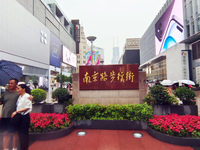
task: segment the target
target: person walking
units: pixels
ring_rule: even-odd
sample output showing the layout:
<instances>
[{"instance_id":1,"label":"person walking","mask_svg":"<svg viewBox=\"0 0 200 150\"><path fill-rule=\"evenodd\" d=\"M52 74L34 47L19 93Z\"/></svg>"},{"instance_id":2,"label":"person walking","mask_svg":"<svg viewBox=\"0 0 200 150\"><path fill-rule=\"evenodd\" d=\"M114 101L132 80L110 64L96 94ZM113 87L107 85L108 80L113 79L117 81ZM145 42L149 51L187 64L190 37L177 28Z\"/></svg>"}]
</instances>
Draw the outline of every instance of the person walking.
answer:
<instances>
[{"instance_id":1,"label":"person walking","mask_svg":"<svg viewBox=\"0 0 200 150\"><path fill-rule=\"evenodd\" d=\"M3 142L3 150L9 150L10 135L12 127L10 123L11 119L12 111L13 113L16 109L16 103L18 99L19 96L16 90L18 82L18 80L13 78L14 79L10 79L8 85L8 91L2 94L2 96L0 100L0 105L3 104L2 113L1 115L2 129L4 133ZM17 132L14 132L13 135L13 149L11 150L17 150L18 140L18 136Z\"/></svg>"},{"instance_id":2,"label":"person walking","mask_svg":"<svg viewBox=\"0 0 200 150\"><path fill-rule=\"evenodd\" d=\"M30 116L29 114L32 110L32 103L29 99L31 92L30 88L24 84L19 84L17 88L17 93L20 95L17 101L17 106L16 111L13 112L11 116L11 119L12 117L14 121L16 117L18 123L17 124L17 129L19 137L20 145L20 150L28 150L29 142L29 134Z\"/></svg>"}]
</instances>

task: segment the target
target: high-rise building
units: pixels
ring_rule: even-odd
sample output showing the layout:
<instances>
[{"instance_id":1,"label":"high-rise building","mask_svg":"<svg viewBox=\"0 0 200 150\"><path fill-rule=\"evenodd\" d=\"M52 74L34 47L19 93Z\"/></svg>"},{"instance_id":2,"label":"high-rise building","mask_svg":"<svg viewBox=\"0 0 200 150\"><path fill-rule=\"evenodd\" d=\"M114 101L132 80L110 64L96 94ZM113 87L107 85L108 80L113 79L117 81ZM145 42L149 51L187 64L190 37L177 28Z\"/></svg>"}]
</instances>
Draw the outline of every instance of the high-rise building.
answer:
<instances>
[{"instance_id":1,"label":"high-rise building","mask_svg":"<svg viewBox=\"0 0 200 150\"><path fill-rule=\"evenodd\" d=\"M119 60L119 47L113 47L113 55L112 59L111 64L118 64Z\"/></svg>"},{"instance_id":2,"label":"high-rise building","mask_svg":"<svg viewBox=\"0 0 200 150\"><path fill-rule=\"evenodd\" d=\"M122 57L120 58L122 58L122 62L120 63L125 64L136 64L140 65L140 47L139 42L140 44L140 38L127 38L126 41L124 48L124 53Z\"/></svg>"}]
</instances>

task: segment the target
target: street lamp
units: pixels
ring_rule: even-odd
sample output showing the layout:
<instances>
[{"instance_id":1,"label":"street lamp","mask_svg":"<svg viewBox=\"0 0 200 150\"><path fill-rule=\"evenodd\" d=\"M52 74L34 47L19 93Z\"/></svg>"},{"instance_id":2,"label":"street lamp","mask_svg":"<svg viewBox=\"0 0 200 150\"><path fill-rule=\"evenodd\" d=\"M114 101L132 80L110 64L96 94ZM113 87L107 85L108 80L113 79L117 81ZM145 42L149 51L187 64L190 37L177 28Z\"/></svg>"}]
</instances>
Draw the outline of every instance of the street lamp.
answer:
<instances>
[{"instance_id":1,"label":"street lamp","mask_svg":"<svg viewBox=\"0 0 200 150\"><path fill-rule=\"evenodd\" d=\"M91 42L91 56L92 62L91 60L92 64L90 65L93 65L93 41L95 41L96 37L94 36L90 36L86 38Z\"/></svg>"}]
</instances>

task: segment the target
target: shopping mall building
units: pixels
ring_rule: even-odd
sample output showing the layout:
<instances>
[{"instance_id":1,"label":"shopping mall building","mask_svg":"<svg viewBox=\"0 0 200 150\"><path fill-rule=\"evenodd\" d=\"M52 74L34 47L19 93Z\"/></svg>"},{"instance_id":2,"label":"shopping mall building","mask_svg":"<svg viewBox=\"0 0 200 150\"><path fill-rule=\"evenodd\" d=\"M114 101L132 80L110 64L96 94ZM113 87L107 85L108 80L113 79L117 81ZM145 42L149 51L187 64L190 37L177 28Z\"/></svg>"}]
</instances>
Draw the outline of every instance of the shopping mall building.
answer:
<instances>
[{"instance_id":1,"label":"shopping mall building","mask_svg":"<svg viewBox=\"0 0 200 150\"><path fill-rule=\"evenodd\" d=\"M200 0L168 0L167 1L155 18L150 25L142 37L140 41L140 68L146 71L148 81L149 80L158 80L169 79L175 81L183 79L189 79L199 84L200 80Z\"/></svg>"},{"instance_id":2,"label":"shopping mall building","mask_svg":"<svg viewBox=\"0 0 200 150\"><path fill-rule=\"evenodd\" d=\"M64 74L68 76L76 71L76 45L79 41L79 24L76 20L74 24L68 19L54 0L5 0L0 2L0 17L1 21L0 26L0 60L8 60L13 62L21 66L23 71L24 76L19 80L27 83L32 82L38 82L39 87L49 89L49 96L52 89L55 87L59 86L55 79L56 75L60 73Z\"/></svg>"}]
</instances>

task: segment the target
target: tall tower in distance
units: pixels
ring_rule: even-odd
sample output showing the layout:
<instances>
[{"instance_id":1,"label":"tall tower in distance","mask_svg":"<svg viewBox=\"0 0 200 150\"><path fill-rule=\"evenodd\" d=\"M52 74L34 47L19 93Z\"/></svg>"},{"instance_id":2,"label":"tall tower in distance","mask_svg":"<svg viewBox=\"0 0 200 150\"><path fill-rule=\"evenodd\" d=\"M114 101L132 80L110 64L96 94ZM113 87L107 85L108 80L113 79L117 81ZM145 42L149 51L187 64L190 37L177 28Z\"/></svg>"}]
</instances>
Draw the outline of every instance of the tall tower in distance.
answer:
<instances>
[{"instance_id":1,"label":"tall tower in distance","mask_svg":"<svg viewBox=\"0 0 200 150\"><path fill-rule=\"evenodd\" d=\"M115 46L114 41L114 37L113 39L113 55L112 59L111 64L118 64L119 60L119 51L118 42L118 38L117 41L117 46Z\"/></svg>"}]
</instances>

